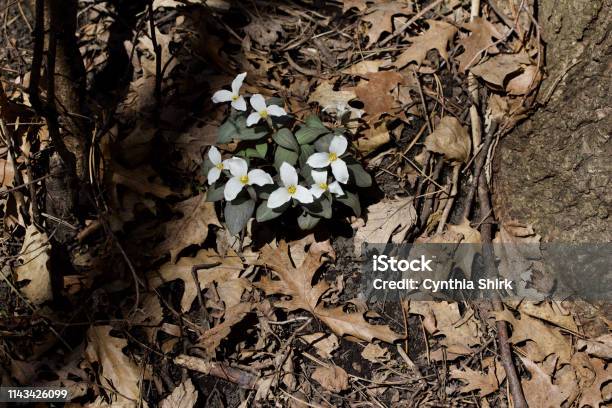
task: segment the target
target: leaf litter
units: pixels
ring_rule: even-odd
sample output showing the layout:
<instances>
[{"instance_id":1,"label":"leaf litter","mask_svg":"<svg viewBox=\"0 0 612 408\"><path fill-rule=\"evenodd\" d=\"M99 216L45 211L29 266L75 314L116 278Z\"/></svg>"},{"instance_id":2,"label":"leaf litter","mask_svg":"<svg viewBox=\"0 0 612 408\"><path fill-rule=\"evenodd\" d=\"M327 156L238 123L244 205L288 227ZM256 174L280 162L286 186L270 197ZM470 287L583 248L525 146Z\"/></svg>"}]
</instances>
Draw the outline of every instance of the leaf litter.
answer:
<instances>
[{"instance_id":1,"label":"leaf litter","mask_svg":"<svg viewBox=\"0 0 612 408\"><path fill-rule=\"evenodd\" d=\"M192 407L206 398L206 405L346 406L367 404L381 406L461 405L466 397L477 397L482 407L507 405L506 374L492 340L492 316L511 326L510 342L519 356L521 381L530 407L597 406L606 402L611 358L609 333L586 336L571 304L522 302L488 315L476 305L441 302L410 302L399 311L380 304L368 304L358 297L355 282L362 243L423 241L481 243L478 220L453 216L438 235L423 227L437 224L453 180L435 168L437 163L469 166L477 154L466 118L470 100L465 72L473 73L490 92L485 111L508 131L530 108L525 98L532 95L543 75L537 62L543 50L525 13L515 16L525 37L518 39L485 3L481 7L487 12L469 22L469 6L460 2L431 2L344 0L313 9L300 3L234 5L225 1L153 1L153 32L146 11L137 17L146 30L133 28L133 38L123 40L131 68L128 86L115 96L113 129L98 134L93 172L100 197L108 197L87 220L80 246L80 269L68 273L57 289L52 288L47 244L50 238L24 217L32 207L32 198L11 189L24 179L30 180L27 138L19 141L18 163L8 155L9 146L0 143L0 198L4 205L3 241L11 227L14 247L1 254L14 261L2 276L18 283L0 314L2 332L31 333L35 341L20 342L4 336L2 381L34 381L43 355L57 378L47 383L71 388L86 406L133 406ZM249 71L248 92L279 96L300 121L317 112L328 127L348 129L352 143L384 192L362 203L365 212L303 238L280 223L274 228L253 221L241 236L230 235L222 211L206 199L205 148L215 144L222 117L205 102L237 73ZM81 50L91 75L101 74L111 54L109 37L116 11L105 1L96 8L83 7ZM502 225L498 237L509 252L520 242L539 240L527 225ZM9 93L25 113L29 95L19 85ZM70 306L55 311L49 302L55 292ZM45 125L28 125L33 132L48 133ZM517 273L501 260L500 273ZM341 228L352 230L348 241L341 240ZM232 142L219 147L232 152L238 145ZM73 348L65 357L52 351ZM85 330L58 330L72 324Z\"/></svg>"}]
</instances>

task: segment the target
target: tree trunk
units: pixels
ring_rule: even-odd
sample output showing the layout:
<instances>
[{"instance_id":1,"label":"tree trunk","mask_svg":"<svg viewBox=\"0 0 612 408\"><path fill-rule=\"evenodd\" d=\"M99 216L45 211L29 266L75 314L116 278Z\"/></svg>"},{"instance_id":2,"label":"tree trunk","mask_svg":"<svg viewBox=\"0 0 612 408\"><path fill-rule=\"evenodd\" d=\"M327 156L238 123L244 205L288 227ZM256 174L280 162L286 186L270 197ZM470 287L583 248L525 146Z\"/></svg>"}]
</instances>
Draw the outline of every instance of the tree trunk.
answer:
<instances>
[{"instance_id":1,"label":"tree trunk","mask_svg":"<svg viewBox=\"0 0 612 408\"><path fill-rule=\"evenodd\" d=\"M612 172L612 121L610 117L610 56L612 41L610 34L612 0L542 0L539 4L538 17L547 46L546 55L548 74L538 97L543 105L547 96L551 96L547 104L501 141L495 158L494 195L495 210L501 220L515 219L532 224L546 241L573 242L604 242L612 240L612 190L610 180Z\"/></svg>"}]
</instances>

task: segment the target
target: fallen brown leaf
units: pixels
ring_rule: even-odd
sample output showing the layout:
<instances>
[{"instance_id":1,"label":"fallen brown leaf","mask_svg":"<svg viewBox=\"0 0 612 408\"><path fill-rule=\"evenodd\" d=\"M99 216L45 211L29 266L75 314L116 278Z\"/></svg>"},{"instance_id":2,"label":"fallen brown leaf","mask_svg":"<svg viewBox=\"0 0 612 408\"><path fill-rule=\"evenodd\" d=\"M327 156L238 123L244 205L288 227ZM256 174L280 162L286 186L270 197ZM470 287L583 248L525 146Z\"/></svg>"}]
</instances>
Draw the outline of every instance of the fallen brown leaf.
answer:
<instances>
[{"instance_id":1,"label":"fallen brown leaf","mask_svg":"<svg viewBox=\"0 0 612 408\"><path fill-rule=\"evenodd\" d=\"M160 404L160 408L191 408L197 403L198 393L191 381L192 380L188 378L188 379L175 388L172 393L162 400Z\"/></svg>"},{"instance_id":2,"label":"fallen brown leaf","mask_svg":"<svg viewBox=\"0 0 612 408\"><path fill-rule=\"evenodd\" d=\"M444 116L434 131L425 138L425 147L430 151L443 154L446 160L453 162L466 162L470 159L471 143L470 137L467 131L456 118L449 116Z\"/></svg>"},{"instance_id":3,"label":"fallen brown leaf","mask_svg":"<svg viewBox=\"0 0 612 408\"><path fill-rule=\"evenodd\" d=\"M318 382L324 388L329 391L338 393L349 388L348 380L348 376L345 370L340 367L334 365L327 367L317 367L312 374L312 378Z\"/></svg>"},{"instance_id":4,"label":"fallen brown leaf","mask_svg":"<svg viewBox=\"0 0 612 408\"><path fill-rule=\"evenodd\" d=\"M448 60L448 54L446 50L448 44L453 38L457 30L454 26L445 22L432 20L426 20L430 28L421 36L410 38L412 44L396 58L396 61L391 65L400 69L412 62L416 62L417 65L421 65L426 57L428 52L435 48L445 60Z\"/></svg>"},{"instance_id":5,"label":"fallen brown leaf","mask_svg":"<svg viewBox=\"0 0 612 408\"><path fill-rule=\"evenodd\" d=\"M472 32L469 36L459 40L459 44L463 46L463 53L457 57L460 72L464 72L471 66L476 65L485 53L494 54L500 52L494 44L494 39L502 39L503 35L492 23L485 19L480 17L476 17L470 22L462 27Z\"/></svg>"},{"instance_id":6,"label":"fallen brown leaf","mask_svg":"<svg viewBox=\"0 0 612 408\"><path fill-rule=\"evenodd\" d=\"M413 11L412 3L408 2L388 0L376 1L371 7L362 19L366 22L370 23L371 25L367 31L368 41L367 47L369 47L378 41L383 32L389 33L393 32L393 17L397 15L410 15Z\"/></svg>"},{"instance_id":7,"label":"fallen brown leaf","mask_svg":"<svg viewBox=\"0 0 612 408\"><path fill-rule=\"evenodd\" d=\"M524 393L530 408L556 408L561 407L566 398L559 386L553 384L550 375L545 372L538 364L527 358L520 356L521 360L529 372L531 377L529 380L524 379L522 382Z\"/></svg>"},{"instance_id":8,"label":"fallen brown leaf","mask_svg":"<svg viewBox=\"0 0 612 408\"><path fill-rule=\"evenodd\" d=\"M17 282L22 282L29 281L29 283L20 289L21 293L31 302L36 305L41 304L52 299L53 296L49 266L50 256L50 244L46 233L38 231L37 226L31 225L26 228L26 233L15 270Z\"/></svg>"}]
</instances>

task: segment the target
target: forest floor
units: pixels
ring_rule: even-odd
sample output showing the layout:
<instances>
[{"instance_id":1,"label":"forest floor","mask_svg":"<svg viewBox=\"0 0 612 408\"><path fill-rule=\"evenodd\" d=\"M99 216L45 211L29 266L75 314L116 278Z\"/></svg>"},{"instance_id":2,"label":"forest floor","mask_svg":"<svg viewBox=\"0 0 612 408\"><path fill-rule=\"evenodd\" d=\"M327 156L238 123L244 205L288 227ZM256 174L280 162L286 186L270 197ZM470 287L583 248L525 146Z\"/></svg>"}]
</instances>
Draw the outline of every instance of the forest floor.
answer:
<instances>
[{"instance_id":1,"label":"forest floor","mask_svg":"<svg viewBox=\"0 0 612 408\"><path fill-rule=\"evenodd\" d=\"M578 300L508 301L501 308L490 302L407 301L368 300L362 295L363 266L362 243L504 243L509 247L538 244L540 238L529 224L496 221L487 199L496 142L529 116L545 70L541 37L533 10L519 2L486 2L471 16L470 1L383 1L354 0L299 2L209 0L130 2L79 1L78 37L87 76L88 119L95 124L88 151L89 185L82 195L76 224L45 216L45 181L53 145L46 123L32 111L27 91L32 57L33 13L24 1L1 1L0 75L7 100L2 102L0 152L0 384L68 387L74 400L66 406L244 407L248 406L509 407L513 406L496 320L509 328L513 363L530 407L600 407L612 398L610 322L599 306ZM215 92L228 87L244 71L243 95L261 94L288 111L287 127L299 142L314 114L329 135L343 135L349 142L351 185L343 186L353 201L334 201L332 217L307 216L311 228L301 229L295 208L273 219L259 222L251 210L235 234L236 219L225 200L211 200L213 186L209 185L211 145L226 157L239 154L278 172L272 138L246 140L248 129L240 128L226 141L221 134L236 112L228 106L210 102ZM53 249L54 221L75 231L65 257ZM35 210L43 216L42 226L32 221Z\"/></svg>"}]
</instances>

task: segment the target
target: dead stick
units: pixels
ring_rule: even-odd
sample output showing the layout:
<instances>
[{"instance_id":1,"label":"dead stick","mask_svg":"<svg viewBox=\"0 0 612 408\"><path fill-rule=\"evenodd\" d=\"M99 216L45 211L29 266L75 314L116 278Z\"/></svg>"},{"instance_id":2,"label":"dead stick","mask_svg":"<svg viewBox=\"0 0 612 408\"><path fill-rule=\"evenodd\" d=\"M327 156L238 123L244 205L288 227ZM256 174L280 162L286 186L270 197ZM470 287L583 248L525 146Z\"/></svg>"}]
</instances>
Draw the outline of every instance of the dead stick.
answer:
<instances>
[{"instance_id":1,"label":"dead stick","mask_svg":"<svg viewBox=\"0 0 612 408\"><path fill-rule=\"evenodd\" d=\"M207 361L203 359L183 354L176 357L174 361L179 366L208 375L220 378L233 383L244 389L255 389L257 384L257 377L250 373L233 367L231 367L224 363L218 362Z\"/></svg>"},{"instance_id":2,"label":"dead stick","mask_svg":"<svg viewBox=\"0 0 612 408\"><path fill-rule=\"evenodd\" d=\"M512 352L510 348L507 325L505 321L497 320L496 324L498 341L501 352L501 358L508 382L513 403L514 408L528 408L523 392L517 371L512 359ZM488 222L484 222L492 213L492 211L489 194L489 188L485 177L479 177L479 179L474 181L478 186L478 193L480 209L480 215L483 220L481 227L481 236L483 247L483 257L488 277L497 276L497 271L494 259L492 244L492 224ZM494 310L499 311L503 311L503 304L498 294L493 301ZM492 135L487 135L487 137L492 139Z\"/></svg>"}]
</instances>

